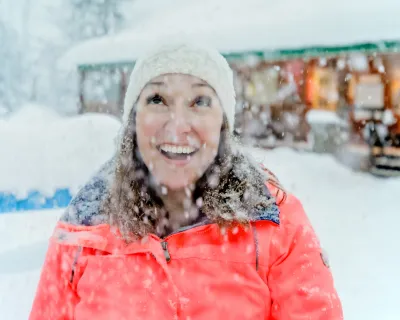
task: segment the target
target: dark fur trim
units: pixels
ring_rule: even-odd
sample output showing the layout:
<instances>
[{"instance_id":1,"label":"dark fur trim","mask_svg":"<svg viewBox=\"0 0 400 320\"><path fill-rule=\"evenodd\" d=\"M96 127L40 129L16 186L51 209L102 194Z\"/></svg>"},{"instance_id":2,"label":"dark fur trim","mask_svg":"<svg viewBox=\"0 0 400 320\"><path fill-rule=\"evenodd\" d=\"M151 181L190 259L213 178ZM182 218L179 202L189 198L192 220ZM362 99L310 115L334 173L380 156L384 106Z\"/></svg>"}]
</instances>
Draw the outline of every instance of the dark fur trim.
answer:
<instances>
[{"instance_id":1,"label":"dark fur trim","mask_svg":"<svg viewBox=\"0 0 400 320\"><path fill-rule=\"evenodd\" d=\"M217 222L221 225L237 221L244 223L251 221L266 220L279 224L279 209L266 186L264 186L265 176L257 170L258 164L254 165L242 155L242 157L237 155L234 159L234 164L226 178L221 180L219 186L204 191L204 201L201 211L203 217L199 216L197 220L192 222L195 224L199 221ZM110 201L109 196L115 173L115 167L116 159L114 158L106 163L98 173L78 192L61 218L61 221L76 225L84 225L89 226L104 223L109 223L110 217L104 211L104 201ZM253 180L249 177L259 176L260 184L251 183L258 179ZM250 166L254 170L253 174L246 175L245 172L249 172L246 166ZM253 196L245 201L240 201L241 197L244 198L249 195ZM197 199L194 193L193 199ZM201 192L200 187L197 192ZM259 197L254 197L258 193ZM251 191L246 192L246 189Z\"/></svg>"},{"instance_id":2,"label":"dark fur trim","mask_svg":"<svg viewBox=\"0 0 400 320\"><path fill-rule=\"evenodd\" d=\"M198 181L193 191L192 198L187 206L187 210L195 219L200 214L204 215L212 222L224 225L236 222L246 224L254 218L255 213L274 205L275 201L266 191L265 183L269 179L262 170L238 150L233 151L232 146L233 142L228 131L223 127L221 131L221 138L218 153L215 161ZM137 147L134 121L130 120L124 131L120 151L116 160L115 176L109 194L100 210L101 214L110 218L109 222L118 227L126 238L135 237L142 237L149 233L164 234L168 231L168 214L157 194L156 188L161 188L152 183L151 175L141 159ZM197 205L200 197L202 204L200 210Z\"/></svg>"}]
</instances>

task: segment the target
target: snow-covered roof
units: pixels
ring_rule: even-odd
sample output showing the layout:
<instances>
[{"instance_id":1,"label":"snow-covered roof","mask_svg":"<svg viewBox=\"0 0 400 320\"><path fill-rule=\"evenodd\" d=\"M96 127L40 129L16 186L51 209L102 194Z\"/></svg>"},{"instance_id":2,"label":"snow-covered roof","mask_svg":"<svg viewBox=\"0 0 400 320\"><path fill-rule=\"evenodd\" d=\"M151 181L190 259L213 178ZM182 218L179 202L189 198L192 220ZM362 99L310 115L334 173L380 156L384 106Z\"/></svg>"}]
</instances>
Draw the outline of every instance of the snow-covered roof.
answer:
<instances>
[{"instance_id":1,"label":"snow-covered roof","mask_svg":"<svg viewBox=\"0 0 400 320\"><path fill-rule=\"evenodd\" d=\"M160 38L187 36L207 42L225 54L252 51L264 51L285 50L314 47L344 46L361 43L380 43L386 40L400 40L400 20L397 15L400 10L400 1L394 0L367 1L361 0L282 0L278 1L264 0L233 1L221 0L203 0L189 3L156 13L140 25L115 35L93 39L72 48L60 61L63 66L73 66L89 64L102 64L134 61L148 45Z\"/></svg>"}]
</instances>

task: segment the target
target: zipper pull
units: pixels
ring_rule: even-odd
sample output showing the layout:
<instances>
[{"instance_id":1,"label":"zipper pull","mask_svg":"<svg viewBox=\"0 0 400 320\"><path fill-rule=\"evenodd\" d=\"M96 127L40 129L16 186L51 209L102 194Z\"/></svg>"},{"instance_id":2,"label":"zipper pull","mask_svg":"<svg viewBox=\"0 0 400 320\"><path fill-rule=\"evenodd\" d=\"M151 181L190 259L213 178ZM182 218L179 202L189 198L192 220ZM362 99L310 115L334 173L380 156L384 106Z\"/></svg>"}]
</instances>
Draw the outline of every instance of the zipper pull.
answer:
<instances>
[{"instance_id":1,"label":"zipper pull","mask_svg":"<svg viewBox=\"0 0 400 320\"><path fill-rule=\"evenodd\" d=\"M170 254L168 250L168 243L166 241L162 241L164 242L161 242L162 248L164 252L164 255L166 259L167 263L170 262L171 258Z\"/></svg>"}]
</instances>

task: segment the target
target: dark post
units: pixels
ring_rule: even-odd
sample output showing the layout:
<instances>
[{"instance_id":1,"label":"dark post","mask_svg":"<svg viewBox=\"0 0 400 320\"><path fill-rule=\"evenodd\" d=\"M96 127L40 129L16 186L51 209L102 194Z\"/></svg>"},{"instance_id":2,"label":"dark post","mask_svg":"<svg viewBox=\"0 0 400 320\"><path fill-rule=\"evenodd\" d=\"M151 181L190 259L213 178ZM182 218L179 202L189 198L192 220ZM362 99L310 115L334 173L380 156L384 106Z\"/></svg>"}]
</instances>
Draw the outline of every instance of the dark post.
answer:
<instances>
[{"instance_id":1,"label":"dark post","mask_svg":"<svg viewBox=\"0 0 400 320\"><path fill-rule=\"evenodd\" d=\"M86 75L86 71L82 69L79 69L79 104L78 113L80 114L84 113L85 109L85 106L84 87Z\"/></svg>"}]
</instances>

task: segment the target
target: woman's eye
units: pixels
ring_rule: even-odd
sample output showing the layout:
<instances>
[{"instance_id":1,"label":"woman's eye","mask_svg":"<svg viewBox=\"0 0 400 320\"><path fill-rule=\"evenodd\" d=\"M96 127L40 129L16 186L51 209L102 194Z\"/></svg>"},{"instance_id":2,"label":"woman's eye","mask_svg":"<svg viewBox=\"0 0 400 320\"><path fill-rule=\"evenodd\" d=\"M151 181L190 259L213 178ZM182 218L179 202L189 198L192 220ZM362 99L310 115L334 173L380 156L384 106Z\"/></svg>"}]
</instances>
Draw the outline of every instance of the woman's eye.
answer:
<instances>
[{"instance_id":1,"label":"woman's eye","mask_svg":"<svg viewBox=\"0 0 400 320\"><path fill-rule=\"evenodd\" d=\"M200 107L210 107L211 105L211 98L204 96L199 96L201 97L197 97L194 101L194 105Z\"/></svg>"},{"instance_id":2,"label":"woman's eye","mask_svg":"<svg viewBox=\"0 0 400 320\"><path fill-rule=\"evenodd\" d=\"M152 96L147 99L147 104L163 105L164 104L164 100L163 99L160 95L157 94Z\"/></svg>"}]
</instances>

